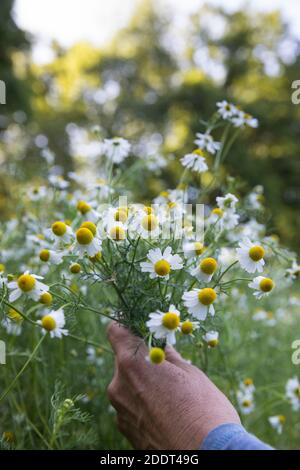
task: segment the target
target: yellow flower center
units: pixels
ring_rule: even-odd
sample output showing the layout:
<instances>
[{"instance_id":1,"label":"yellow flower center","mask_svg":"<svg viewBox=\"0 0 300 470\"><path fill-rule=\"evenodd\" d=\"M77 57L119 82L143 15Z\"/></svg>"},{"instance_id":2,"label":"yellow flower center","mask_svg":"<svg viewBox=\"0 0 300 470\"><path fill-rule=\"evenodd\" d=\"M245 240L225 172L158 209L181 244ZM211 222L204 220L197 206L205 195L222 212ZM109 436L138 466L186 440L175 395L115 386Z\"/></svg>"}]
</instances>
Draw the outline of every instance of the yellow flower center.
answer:
<instances>
[{"instance_id":1,"label":"yellow flower center","mask_svg":"<svg viewBox=\"0 0 300 470\"><path fill-rule=\"evenodd\" d=\"M183 322L181 326L181 330L182 334L187 335L191 334L193 331L193 324L192 322L187 320L188 321Z\"/></svg>"},{"instance_id":2,"label":"yellow flower center","mask_svg":"<svg viewBox=\"0 0 300 470\"><path fill-rule=\"evenodd\" d=\"M214 258L208 257L210 258L206 258L201 261L200 266L201 271L208 275L210 275L214 273L217 268L217 262Z\"/></svg>"},{"instance_id":3,"label":"yellow flower center","mask_svg":"<svg viewBox=\"0 0 300 470\"><path fill-rule=\"evenodd\" d=\"M274 287L274 283L272 279L268 278L263 278L260 282L259 286L261 291L264 292L270 292Z\"/></svg>"},{"instance_id":4,"label":"yellow flower center","mask_svg":"<svg viewBox=\"0 0 300 470\"><path fill-rule=\"evenodd\" d=\"M250 378L245 378L243 382L245 386L249 386L253 385L253 380Z\"/></svg>"},{"instance_id":5,"label":"yellow flower center","mask_svg":"<svg viewBox=\"0 0 300 470\"><path fill-rule=\"evenodd\" d=\"M149 353L149 355L150 361L154 364L161 364L165 359L165 353L163 349L156 347L152 347Z\"/></svg>"},{"instance_id":6,"label":"yellow flower center","mask_svg":"<svg viewBox=\"0 0 300 470\"><path fill-rule=\"evenodd\" d=\"M180 320L178 314L171 312L167 312L169 313L164 314L162 320L162 322L163 326L169 330L176 330L179 325Z\"/></svg>"},{"instance_id":7,"label":"yellow flower center","mask_svg":"<svg viewBox=\"0 0 300 470\"><path fill-rule=\"evenodd\" d=\"M224 211L222 209L218 208L214 208L212 211L212 214L214 214L218 216L220 218L222 218L224 214Z\"/></svg>"},{"instance_id":8,"label":"yellow flower center","mask_svg":"<svg viewBox=\"0 0 300 470\"><path fill-rule=\"evenodd\" d=\"M79 212L83 215L87 213L91 210L91 206L87 203L84 201L79 201L77 205L77 208Z\"/></svg>"},{"instance_id":9,"label":"yellow flower center","mask_svg":"<svg viewBox=\"0 0 300 470\"><path fill-rule=\"evenodd\" d=\"M92 241L94 237L93 233L87 228L81 228L77 230L76 234L76 238L79 244L82 245L89 245Z\"/></svg>"},{"instance_id":10,"label":"yellow flower center","mask_svg":"<svg viewBox=\"0 0 300 470\"><path fill-rule=\"evenodd\" d=\"M40 240L45 240L45 238L44 234L37 234L36 237Z\"/></svg>"},{"instance_id":11,"label":"yellow flower center","mask_svg":"<svg viewBox=\"0 0 300 470\"><path fill-rule=\"evenodd\" d=\"M256 246L252 246L249 251L249 256L253 261L257 262L261 260L264 256L265 255L265 251L264 248L258 245L254 245Z\"/></svg>"},{"instance_id":12,"label":"yellow flower center","mask_svg":"<svg viewBox=\"0 0 300 470\"><path fill-rule=\"evenodd\" d=\"M156 216L152 214L151 214L144 216L141 223L144 230L149 231L154 231L158 226L158 220Z\"/></svg>"},{"instance_id":13,"label":"yellow flower center","mask_svg":"<svg viewBox=\"0 0 300 470\"><path fill-rule=\"evenodd\" d=\"M13 443L15 440L15 436L13 432L9 431L4 431L2 435L3 440L9 443Z\"/></svg>"},{"instance_id":14,"label":"yellow flower center","mask_svg":"<svg viewBox=\"0 0 300 470\"><path fill-rule=\"evenodd\" d=\"M45 305L49 305L51 304L53 299L52 295L48 292L44 292L40 297L39 301L41 301L39 302Z\"/></svg>"},{"instance_id":15,"label":"yellow flower center","mask_svg":"<svg viewBox=\"0 0 300 470\"><path fill-rule=\"evenodd\" d=\"M216 347L219 343L219 340L216 338L214 339L209 340L207 344L212 348Z\"/></svg>"},{"instance_id":16,"label":"yellow flower center","mask_svg":"<svg viewBox=\"0 0 300 470\"><path fill-rule=\"evenodd\" d=\"M203 157L204 156L204 152L199 148L197 149L195 149L192 153L200 157Z\"/></svg>"},{"instance_id":17,"label":"yellow flower center","mask_svg":"<svg viewBox=\"0 0 300 470\"><path fill-rule=\"evenodd\" d=\"M144 206L143 209L144 212L149 215L154 213L154 211L152 207L150 206Z\"/></svg>"},{"instance_id":18,"label":"yellow flower center","mask_svg":"<svg viewBox=\"0 0 300 470\"><path fill-rule=\"evenodd\" d=\"M36 282L35 278L32 275L28 274L22 274L18 279L18 287L24 292L28 292L34 289Z\"/></svg>"},{"instance_id":19,"label":"yellow flower center","mask_svg":"<svg viewBox=\"0 0 300 470\"><path fill-rule=\"evenodd\" d=\"M114 217L114 219L119 222L125 223L127 220L128 216L128 212L126 208L120 208L115 212Z\"/></svg>"},{"instance_id":20,"label":"yellow flower center","mask_svg":"<svg viewBox=\"0 0 300 470\"><path fill-rule=\"evenodd\" d=\"M167 198L168 198L169 194L169 192L167 191L161 191L159 195L162 197Z\"/></svg>"},{"instance_id":21,"label":"yellow flower center","mask_svg":"<svg viewBox=\"0 0 300 470\"><path fill-rule=\"evenodd\" d=\"M169 274L171 269L170 263L167 261L162 259L162 260L157 261L154 266L154 269L157 275L158 274L160 276L165 276Z\"/></svg>"},{"instance_id":22,"label":"yellow flower center","mask_svg":"<svg viewBox=\"0 0 300 470\"><path fill-rule=\"evenodd\" d=\"M96 262L101 260L102 254L100 251L98 252L93 256L90 256L89 259L91 262L96 263Z\"/></svg>"},{"instance_id":23,"label":"yellow flower center","mask_svg":"<svg viewBox=\"0 0 300 470\"><path fill-rule=\"evenodd\" d=\"M50 331L54 330L56 327L56 323L54 319L51 315L47 315L43 317L41 322L42 324L42 326L45 330Z\"/></svg>"},{"instance_id":24,"label":"yellow flower center","mask_svg":"<svg viewBox=\"0 0 300 470\"><path fill-rule=\"evenodd\" d=\"M15 309L11 308L10 307L7 314L11 321L18 323L22 322L23 318Z\"/></svg>"},{"instance_id":25,"label":"yellow flower center","mask_svg":"<svg viewBox=\"0 0 300 470\"><path fill-rule=\"evenodd\" d=\"M114 226L116 227L112 227L110 231L110 236L113 240L117 241L121 241L125 239L126 238L126 234L124 229L123 228L119 226Z\"/></svg>"},{"instance_id":26,"label":"yellow flower center","mask_svg":"<svg viewBox=\"0 0 300 470\"><path fill-rule=\"evenodd\" d=\"M39 255L41 261L45 262L49 261L50 257L50 253L49 250L45 249L41 250L41 251Z\"/></svg>"},{"instance_id":27,"label":"yellow flower center","mask_svg":"<svg viewBox=\"0 0 300 470\"><path fill-rule=\"evenodd\" d=\"M296 388L294 392L296 396L300 399L300 386Z\"/></svg>"},{"instance_id":28,"label":"yellow flower center","mask_svg":"<svg viewBox=\"0 0 300 470\"><path fill-rule=\"evenodd\" d=\"M175 208L176 206L177 208L177 203L175 202L168 202L168 205L167 203L169 210L170 208L170 210Z\"/></svg>"},{"instance_id":29,"label":"yellow flower center","mask_svg":"<svg viewBox=\"0 0 300 470\"><path fill-rule=\"evenodd\" d=\"M76 263L73 263L70 267L69 269L72 274L76 274L80 273L81 269L81 268L80 264Z\"/></svg>"},{"instance_id":30,"label":"yellow flower center","mask_svg":"<svg viewBox=\"0 0 300 470\"><path fill-rule=\"evenodd\" d=\"M67 225L64 222L58 221L52 224L52 232L57 236L62 236L66 233L67 229Z\"/></svg>"},{"instance_id":31,"label":"yellow flower center","mask_svg":"<svg viewBox=\"0 0 300 470\"><path fill-rule=\"evenodd\" d=\"M204 305L209 305L213 303L215 301L216 297L216 293L214 289L212 288L202 288L198 293L198 298L200 303Z\"/></svg>"},{"instance_id":32,"label":"yellow flower center","mask_svg":"<svg viewBox=\"0 0 300 470\"><path fill-rule=\"evenodd\" d=\"M284 424L286 420L286 417L284 415L280 415L279 414L278 419L281 424Z\"/></svg>"},{"instance_id":33,"label":"yellow flower center","mask_svg":"<svg viewBox=\"0 0 300 470\"><path fill-rule=\"evenodd\" d=\"M251 400L246 399L246 401L245 399L242 403L242 405L246 408L250 407L252 403Z\"/></svg>"},{"instance_id":34,"label":"yellow flower center","mask_svg":"<svg viewBox=\"0 0 300 470\"><path fill-rule=\"evenodd\" d=\"M0 264L0 272L4 272L5 270L5 265L1 263Z\"/></svg>"},{"instance_id":35,"label":"yellow flower center","mask_svg":"<svg viewBox=\"0 0 300 470\"><path fill-rule=\"evenodd\" d=\"M86 228L90 230L95 237L97 229L97 228L95 224L94 223L90 221L87 221L82 223L80 228Z\"/></svg>"},{"instance_id":36,"label":"yellow flower center","mask_svg":"<svg viewBox=\"0 0 300 470\"><path fill-rule=\"evenodd\" d=\"M194 245L194 247L196 255L201 255L203 253L204 249L204 245L200 242L195 242Z\"/></svg>"}]
</instances>

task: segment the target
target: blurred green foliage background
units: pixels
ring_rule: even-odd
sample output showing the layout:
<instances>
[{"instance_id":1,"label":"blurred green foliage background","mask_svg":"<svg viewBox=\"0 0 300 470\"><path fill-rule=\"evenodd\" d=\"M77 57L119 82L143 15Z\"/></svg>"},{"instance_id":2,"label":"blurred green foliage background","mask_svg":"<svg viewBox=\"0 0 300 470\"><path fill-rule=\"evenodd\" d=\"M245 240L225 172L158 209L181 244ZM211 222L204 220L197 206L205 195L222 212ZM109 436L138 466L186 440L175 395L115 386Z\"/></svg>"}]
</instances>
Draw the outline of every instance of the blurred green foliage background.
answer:
<instances>
[{"instance_id":1,"label":"blurred green foliage background","mask_svg":"<svg viewBox=\"0 0 300 470\"><path fill-rule=\"evenodd\" d=\"M159 146L162 153L176 157L159 175L145 175L138 198L149 199L162 189L174 186L181 168L177 158L194 148L193 141L196 132L204 130L199 119L204 119L214 111L216 101L228 99L259 119L260 128L244 132L228 158L224 170L238 178L238 189L241 194L257 184L264 185L270 233L277 233L285 244L299 251L300 241L300 166L299 149L300 127L300 105L291 104L292 82L300 78L300 45L290 34L278 12L255 15L244 10L233 14L207 6L191 17L186 37L182 38L171 19L157 11L151 1L145 1L138 10L127 28L119 32L109 46L101 50L87 43L76 44L67 51L54 42L55 60L43 66L32 63L30 54L31 36L18 28L12 17L13 0L0 0L0 78L7 83L7 104L0 107L0 217L9 218L14 208L14 189L16 184L27 186L41 182L40 176L43 165L42 152L49 149L55 156L55 162L65 174L76 167L83 168L90 163L80 147L70 145L70 136L84 132L88 134L94 125L99 125L102 137L119 135L145 146Z\"/></svg>"}]
</instances>

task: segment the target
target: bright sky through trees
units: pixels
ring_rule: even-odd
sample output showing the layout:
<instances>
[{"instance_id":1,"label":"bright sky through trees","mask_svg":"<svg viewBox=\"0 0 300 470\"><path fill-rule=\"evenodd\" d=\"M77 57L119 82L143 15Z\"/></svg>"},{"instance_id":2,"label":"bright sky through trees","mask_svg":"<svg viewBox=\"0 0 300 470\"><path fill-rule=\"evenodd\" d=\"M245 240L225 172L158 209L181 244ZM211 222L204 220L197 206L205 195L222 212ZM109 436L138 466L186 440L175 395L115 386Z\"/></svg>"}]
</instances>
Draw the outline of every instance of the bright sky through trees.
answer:
<instances>
[{"instance_id":1,"label":"bright sky through trees","mask_svg":"<svg viewBox=\"0 0 300 470\"><path fill-rule=\"evenodd\" d=\"M52 39L58 40L64 46L69 46L78 41L87 40L96 45L102 45L111 39L116 32L127 24L136 7L143 0L21 0L16 0L15 13L19 25L30 32L35 36L34 59L39 62L46 62L51 59L51 52L49 45ZM230 11L240 8L244 3L260 10L271 10L277 8L281 10L285 18L290 24L294 34L300 36L300 31L297 26L300 20L300 2L293 0L253 0L246 2L242 0L207 0L205 4L216 5L221 5ZM189 14L205 3L203 0L156 0L158 5L173 12L174 16L179 16L183 17Z\"/></svg>"}]
</instances>

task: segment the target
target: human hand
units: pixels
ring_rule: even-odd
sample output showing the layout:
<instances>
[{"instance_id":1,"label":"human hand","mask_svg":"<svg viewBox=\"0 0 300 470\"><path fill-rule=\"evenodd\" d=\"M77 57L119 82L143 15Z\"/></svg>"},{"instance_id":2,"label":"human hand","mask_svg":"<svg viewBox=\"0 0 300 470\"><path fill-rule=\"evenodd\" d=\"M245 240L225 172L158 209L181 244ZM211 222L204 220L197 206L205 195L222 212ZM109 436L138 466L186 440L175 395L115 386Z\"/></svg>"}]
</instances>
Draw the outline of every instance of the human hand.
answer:
<instances>
[{"instance_id":1,"label":"human hand","mask_svg":"<svg viewBox=\"0 0 300 470\"><path fill-rule=\"evenodd\" d=\"M148 351L142 339L133 335L125 328L116 323L110 323L108 330L108 337L116 354L115 371L114 376L108 388L109 399L117 412L117 420L119 429L128 439L135 449L178 450L196 450L200 448L202 442L209 432L219 425L227 423L241 423L236 411L224 394L212 383L204 373L194 366L189 364L171 347L166 347L166 359L161 365L154 365L146 361Z\"/></svg>"}]
</instances>

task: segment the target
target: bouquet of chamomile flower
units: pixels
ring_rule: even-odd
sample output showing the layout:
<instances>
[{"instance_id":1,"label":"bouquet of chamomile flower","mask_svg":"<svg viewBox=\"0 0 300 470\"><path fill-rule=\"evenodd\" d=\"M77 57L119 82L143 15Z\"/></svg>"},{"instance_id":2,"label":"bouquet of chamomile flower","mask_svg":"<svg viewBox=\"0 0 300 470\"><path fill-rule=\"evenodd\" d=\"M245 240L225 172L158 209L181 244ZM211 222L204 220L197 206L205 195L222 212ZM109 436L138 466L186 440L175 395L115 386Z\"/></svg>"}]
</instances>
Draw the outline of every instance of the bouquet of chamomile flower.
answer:
<instances>
[{"instance_id":1,"label":"bouquet of chamomile flower","mask_svg":"<svg viewBox=\"0 0 300 470\"><path fill-rule=\"evenodd\" d=\"M11 220L2 229L2 272L0 277L1 303L5 313L2 325L9 334L21 335L24 325L37 330L39 339L25 366L29 363L45 338L57 338L63 341L65 336L93 344L92 340L77 335L76 315L79 311L117 321L144 339L149 348L149 360L154 364L161 364L165 357L164 346L184 342L192 348L200 342L207 348L215 348L222 339L221 323L226 321L226 300L236 288L251 292L258 305L266 296L272 296L277 284L275 265L280 264L285 272L285 278L292 280L300 269L292 254L280 248L276 238L267 234L265 226L255 218L263 211L263 188L258 186L242 200L236 190L234 180L228 177L228 188L223 182L220 190L221 167L239 133L246 127L257 128L257 120L232 104L224 101L217 103L217 110L205 126L203 133L197 133L190 152L179 159L183 169L177 188L162 191L150 205L138 204L131 200L131 193L123 188L127 173L133 171L125 160L133 154L131 144L122 138L105 139L101 144L101 170L88 176L70 172L67 179L50 172L48 185L28 189L27 194L31 209L23 211L18 220ZM213 206L205 204L211 193L219 192ZM220 142L212 136L215 132L221 135ZM190 188L190 181L197 182L197 187ZM13 382L1 397L6 395L14 384Z\"/></svg>"}]
</instances>

